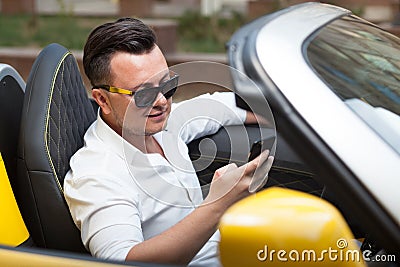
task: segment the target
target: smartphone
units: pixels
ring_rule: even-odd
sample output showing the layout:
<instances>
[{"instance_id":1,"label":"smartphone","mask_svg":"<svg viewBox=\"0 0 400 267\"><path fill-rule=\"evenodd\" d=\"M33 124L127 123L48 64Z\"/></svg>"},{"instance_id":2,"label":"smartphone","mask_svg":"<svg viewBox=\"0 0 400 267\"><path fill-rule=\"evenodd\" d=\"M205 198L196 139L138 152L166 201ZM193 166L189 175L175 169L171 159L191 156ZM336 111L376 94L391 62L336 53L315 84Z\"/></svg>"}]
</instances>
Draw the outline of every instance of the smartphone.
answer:
<instances>
[{"instance_id":1,"label":"smartphone","mask_svg":"<svg viewBox=\"0 0 400 267\"><path fill-rule=\"evenodd\" d=\"M272 151L275 141L276 137L274 136L268 138L256 141L253 143L248 157L248 161L250 161L254 159L264 150L268 149L271 151Z\"/></svg>"},{"instance_id":2,"label":"smartphone","mask_svg":"<svg viewBox=\"0 0 400 267\"><path fill-rule=\"evenodd\" d=\"M248 157L248 161L250 161L257 157L263 151L269 149L271 157L265 158L257 168L254 173L250 184L248 189L250 193L253 193L260 189L265 185L268 180L268 173L272 166L275 149L275 143L277 137L274 136L254 142L252 146Z\"/></svg>"}]
</instances>

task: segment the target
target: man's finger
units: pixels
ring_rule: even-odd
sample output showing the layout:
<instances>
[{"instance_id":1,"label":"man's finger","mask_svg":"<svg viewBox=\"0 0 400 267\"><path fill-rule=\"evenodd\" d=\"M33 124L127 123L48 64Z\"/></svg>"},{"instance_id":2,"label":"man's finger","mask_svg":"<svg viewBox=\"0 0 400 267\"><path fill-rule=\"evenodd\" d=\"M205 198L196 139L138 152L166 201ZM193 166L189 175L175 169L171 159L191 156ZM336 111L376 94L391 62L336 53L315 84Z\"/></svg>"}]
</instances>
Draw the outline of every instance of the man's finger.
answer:
<instances>
[{"instance_id":1,"label":"man's finger","mask_svg":"<svg viewBox=\"0 0 400 267\"><path fill-rule=\"evenodd\" d=\"M268 156L267 163L266 161L266 166L265 168L267 172L269 172L273 164L274 158L274 156Z\"/></svg>"},{"instance_id":2,"label":"man's finger","mask_svg":"<svg viewBox=\"0 0 400 267\"><path fill-rule=\"evenodd\" d=\"M253 173L256 169L256 168L262 164L268 159L269 151L270 150L265 150L258 156L253 160L242 166L240 167L244 169L244 175L249 175Z\"/></svg>"},{"instance_id":3,"label":"man's finger","mask_svg":"<svg viewBox=\"0 0 400 267\"><path fill-rule=\"evenodd\" d=\"M227 172L237 168L237 165L235 163L231 163L229 164L224 166L216 170L214 174L213 180L215 180L222 176L223 175Z\"/></svg>"}]
</instances>

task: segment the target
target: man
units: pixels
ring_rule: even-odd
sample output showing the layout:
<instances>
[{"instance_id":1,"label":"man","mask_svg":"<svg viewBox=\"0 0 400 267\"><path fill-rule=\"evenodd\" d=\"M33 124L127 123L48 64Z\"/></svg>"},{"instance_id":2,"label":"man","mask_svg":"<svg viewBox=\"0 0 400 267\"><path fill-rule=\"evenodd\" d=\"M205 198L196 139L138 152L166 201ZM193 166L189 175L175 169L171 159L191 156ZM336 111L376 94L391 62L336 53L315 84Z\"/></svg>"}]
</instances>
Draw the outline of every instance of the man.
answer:
<instances>
[{"instance_id":1,"label":"man","mask_svg":"<svg viewBox=\"0 0 400 267\"><path fill-rule=\"evenodd\" d=\"M85 145L70 159L71 170L67 173L64 186L65 196L75 223L81 231L82 241L94 256L105 258L172 264L188 264L192 266L219 266L217 246L219 238L217 227L220 218L229 206L250 194L248 188L252 174L260 161L260 157L241 167L231 164L216 172L208 195L203 201L199 183L192 166L180 167L178 162L168 155L181 155L186 162L190 161L187 152L186 143L199 136L216 132L221 124L239 124L245 122L255 122L255 115L236 108L233 94L229 93L201 96L199 100L216 101L232 108L234 112L219 108L205 116L214 116L213 120L206 118L187 123L176 123L185 116L168 119L171 111L171 98L177 86L177 75L169 71L165 58L155 42L155 36L152 30L140 21L132 18L125 18L98 27L91 32L84 49L84 69L93 86L92 95L100 107L97 119L85 134ZM175 140L176 152L169 149L168 140Z\"/></svg>"}]
</instances>

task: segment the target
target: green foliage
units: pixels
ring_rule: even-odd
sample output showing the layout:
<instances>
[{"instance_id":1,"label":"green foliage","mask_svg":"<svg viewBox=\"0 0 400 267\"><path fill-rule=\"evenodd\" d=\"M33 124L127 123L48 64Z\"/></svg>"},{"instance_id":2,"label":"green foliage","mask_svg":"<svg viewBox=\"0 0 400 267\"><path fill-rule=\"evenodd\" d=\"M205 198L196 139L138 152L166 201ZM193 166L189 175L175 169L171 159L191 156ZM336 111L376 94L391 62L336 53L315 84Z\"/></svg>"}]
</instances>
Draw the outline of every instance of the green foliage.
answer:
<instances>
[{"instance_id":1,"label":"green foliage","mask_svg":"<svg viewBox=\"0 0 400 267\"><path fill-rule=\"evenodd\" d=\"M105 22L114 20L116 18L108 17L88 17L74 16L69 8L65 6L63 0L58 0L61 10L59 14L50 16L38 15L37 14L12 16L0 15L0 46L36 47L41 48L53 42L59 43L70 49L82 50L89 33L96 26ZM216 14L212 16L203 16L198 12L191 11L176 19L179 23L178 32L179 39L178 48L179 51L192 52L225 52L225 44L236 30L246 23L245 19L242 14L233 13L228 17L223 17Z\"/></svg>"},{"instance_id":2,"label":"green foliage","mask_svg":"<svg viewBox=\"0 0 400 267\"><path fill-rule=\"evenodd\" d=\"M92 28L111 19L99 18L79 18L63 13L55 16L42 16L30 15L6 16L4 15L0 16L0 46L38 47L43 47L53 42L59 43L70 49L82 49L85 41Z\"/></svg>"},{"instance_id":3,"label":"green foliage","mask_svg":"<svg viewBox=\"0 0 400 267\"><path fill-rule=\"evenodd\" d=\"M225 44L236 30L246 23L245 19L241 14L233 12L230 17L223 17L216 14L212 16L204 16L195 11L189 11L178 18L179 26L178 32L180 40L179 45L179 49L183 51L200 52L225 52Z\"/></svg>"}]
</instances>

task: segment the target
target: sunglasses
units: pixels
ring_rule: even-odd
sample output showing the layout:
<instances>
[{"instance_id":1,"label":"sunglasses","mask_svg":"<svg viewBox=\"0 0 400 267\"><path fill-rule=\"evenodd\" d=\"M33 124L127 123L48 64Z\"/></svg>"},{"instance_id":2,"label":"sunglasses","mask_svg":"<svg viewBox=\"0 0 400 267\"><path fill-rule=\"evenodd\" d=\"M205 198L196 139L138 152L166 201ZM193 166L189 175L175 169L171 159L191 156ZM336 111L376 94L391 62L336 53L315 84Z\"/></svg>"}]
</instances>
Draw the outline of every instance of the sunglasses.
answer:
<instances>
[{"instance_id":1,"label":"sunglasses","mask_svg":"<svg viewBox=\"0 0 400 267\"><path fill-rule=\"evenodd\" d=\"M117 93L122 94L129 95L134 97L135 103L138 108L143 108L151 106L155 101L160 91L166 99L168 99L173 96L177 89L179 75L175 73L169 72L172 73L172 77L168 80L160 83L160 85L155 87L147 88L140 89L136 91L132 91L127 89L120 88L108 85L97 85L92 87L93 90L97 88L106 90L112 93Z\"/></svg>"}]
</instances>

